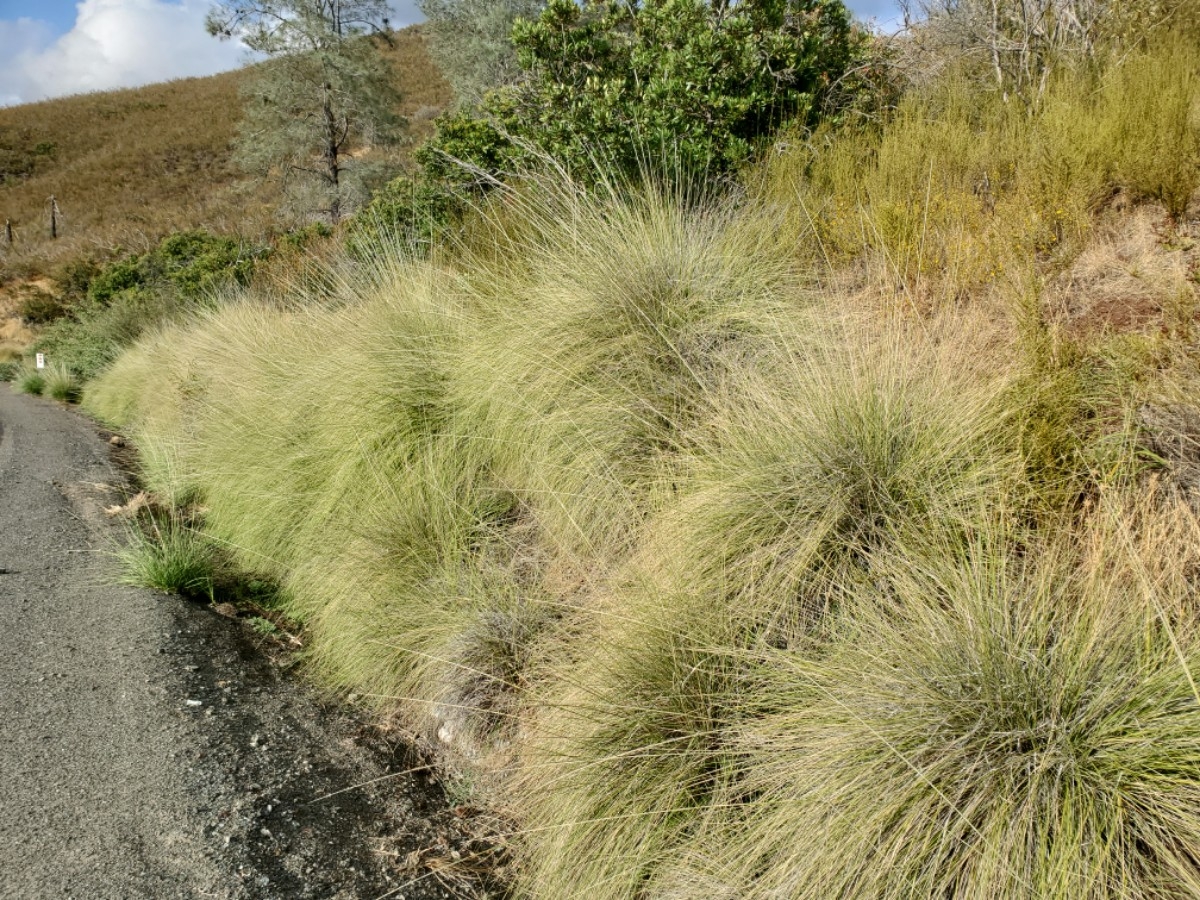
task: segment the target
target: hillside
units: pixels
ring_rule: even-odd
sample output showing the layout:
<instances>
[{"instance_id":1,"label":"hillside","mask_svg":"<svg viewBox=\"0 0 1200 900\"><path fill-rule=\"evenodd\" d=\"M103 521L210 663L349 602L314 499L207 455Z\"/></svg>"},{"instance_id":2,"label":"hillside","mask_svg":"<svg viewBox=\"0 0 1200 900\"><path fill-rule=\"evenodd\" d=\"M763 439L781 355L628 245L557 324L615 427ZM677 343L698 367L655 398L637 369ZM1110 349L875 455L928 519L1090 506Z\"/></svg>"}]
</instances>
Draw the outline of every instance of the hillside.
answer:
<instances>
[{"instance_id":1,"label":"hillside","mask_svg":"<svg viewBox=\"0 0 1200 900\"><path fill-rule=\"evenodd\" d=\"M56 263L88 253L110 251L117 246L142 251L172 231L201 227L215 232L260 237L272 226L275 197L272 186L246 180L232 164L231 149L241 112L240 89L250 70L241 70L208 77L184 79L133 89L87 94L0 109L0 221L11 220L16 238L13 249L0 259L0 276L45 271ZM410 140L404 151L416 146L431 129L432 116L450 100L451 91L428 56L419 26L397 32L391 53L404 100L401 112L410 120ZM62 215L58 240L50 240L48 197L56 196Z\"/></svg>"}]
</instances>

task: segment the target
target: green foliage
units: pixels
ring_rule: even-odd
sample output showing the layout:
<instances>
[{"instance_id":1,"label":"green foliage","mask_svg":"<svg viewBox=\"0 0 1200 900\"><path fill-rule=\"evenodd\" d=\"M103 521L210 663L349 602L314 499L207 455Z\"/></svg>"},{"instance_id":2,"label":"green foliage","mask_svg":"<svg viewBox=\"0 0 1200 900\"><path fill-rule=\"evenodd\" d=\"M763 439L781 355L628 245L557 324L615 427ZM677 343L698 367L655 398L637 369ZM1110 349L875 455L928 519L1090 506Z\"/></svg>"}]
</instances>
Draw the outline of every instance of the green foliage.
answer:
<instances>
[{"instance_id":1,"label":"green foliage","mask_svg":"<svg viewBox=\"0 0 1200 900\"><path fill-rule=\"evenodd\" d=\"M32 349L45 354L48 359L63 362L83 380L95 377L119 354L124 342L119 334L125 330L118 314L109 315L90 311L57 320L40 333ZM129 311L123 303L117 310ZM139 317L135 313L134 322Z\"/></svg>"},{"instance_id":2,"label":"green foliage","mask_svg":"<svg viewBox=\"0 0 1200 900\"><path fill-rule=\"evenodd\" d=\"M110 304L115 296L125 291L137 288L144 283L146 276L139 265L140 259L136 256L107 265L91 279L87 289L87 297L94 305L105 306Z\"/></svg>"},{"instance_id":3,"label":"green foliage","mask_svg":"<svg viewBox=\"0 0 1200 900\"><path fill-rule=\"evenodd\" d=\"M314 242L332 236L334 232L329 226L322 222L315 222L303 227L289 230L279 239L279 246L293 251L299 251L304 249Z\"/></svg>"},{"instance_id":4,"label":"green foliage","mask_svg":"<svg viewBox=\"0 0 1200 900\"><path fill-rule=\"evenodd\" d=\"M274 623L267 619L258 616L254 616L249 621L249 626L259 635L265 638L270 637L274 637L280 633L280 629Z\"/></svg>"},{"instance_id":5,"label":"green foliage","mask_svg":"<svg viewBox=\"0 0 1200 900\"><path fill-rule=\"evenodd\" d=\"M350 225L347 247L351 254L360 258L369 258L381 250L379 245L406 246L415 251L430 248L464 208L460 196L441 184L426 178L400 177L390 182L374 196L371 202L355 216Z\"/></svg>"},{"instance_id":6,"label":"green foliage","mask_svg":"<svg viewBox=\"0 0 1200 900\"><path fill-rule=\"evenodd\" d=\"M33 347L84 380L96 376L119 352L146 331L160 323L203 307L213 292L224 286L247 283L256 263L264 257L264 250L229 237L216 237L200 230L171 234L150 252L118 260L98 269L86 264L73 271L64 296L77 296L86 291L86 299L78 301L67 316L58 318L38 338Z\"/></svg>"},{"instance_id":7,"label":"green foliage","mask_svg":"<svg viewBox=\"0 0 1200 900\"><path fill-rule=\"evenodd\" d=\"M21 370L21 365L19 361L15 360L4 360L0 362L0 382L12 382L17 378Z\"/></svg>"},{"instance_id":8,"label":"green foliage","mask_svg":"<svg viewBox=\"0 0 1200 900\"><path fill-rule=\"evenodd\" d=\"M516 53L510 38L514 23L519 19L535 19L545 5L544 0L419 0L418 4L427 19L426 27L432 38L431 53L462 104L469 106L479 103L488 90L511 82L519 75Z\"/></svg>"},{"instance_id":9,"label":"green foliage","mask_svg":"<svg viewBox=\"0 0 1200 900\"><path fill-rule=\"evenodd\" d=\"M422 155L434 178L457 160L495 177L533 156L546 153L578 175L601 168L632 174L658 163L684 174L723 174L747 162L764 136L787 120L808 118L820 105L827 89L851 65L856 42L845 7L835 0L753 0L735 5L697 0L651 0L638 4L599 0L580 5L570 0L552 0L536 21L517 20L512 36L523 76L517 85L488 93L478 114L462 111L440 123L438 135Z\"/></svg>"}]
</instances>

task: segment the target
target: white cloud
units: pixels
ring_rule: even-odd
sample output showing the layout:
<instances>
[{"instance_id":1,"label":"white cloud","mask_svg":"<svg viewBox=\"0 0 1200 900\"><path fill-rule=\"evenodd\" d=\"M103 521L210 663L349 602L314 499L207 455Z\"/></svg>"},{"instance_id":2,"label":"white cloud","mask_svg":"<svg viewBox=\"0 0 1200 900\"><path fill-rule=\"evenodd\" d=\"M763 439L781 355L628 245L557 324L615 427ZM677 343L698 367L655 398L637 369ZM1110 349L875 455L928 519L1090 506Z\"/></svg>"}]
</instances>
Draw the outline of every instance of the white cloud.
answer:
<instances>
[{"instance_id":1,"label":"white cloud","mask_svg":"<svg viewBox=\"0 0 1200 900\"><path fill-rule=\"evenodd\" d=\"M24 84L23 71L27 58L49 45L53 37L52 30L47 23L26 18L14 20L0 20L0 59L8 60L0 74L0 106L21 102Z\"/></svg>"},{"instance_id":2,"label":"white cloud","mask_svg":"<svg viewBox=\"0 0 1200 900\"><path fill-rule=\"evenodd\" d=\"M8 60L0 77L0 104L27 102L68 94L138 85L175 78L209 74L237 67L245 61L245 51L238 45L213 39L204 31L204 17L211 4L208 0L183 0L177 3L160 0L84 0L77 4L76 24L70 31L53 40L48 24L28 19L0 21L0 59Z\"/></svg>"}]
</instances>

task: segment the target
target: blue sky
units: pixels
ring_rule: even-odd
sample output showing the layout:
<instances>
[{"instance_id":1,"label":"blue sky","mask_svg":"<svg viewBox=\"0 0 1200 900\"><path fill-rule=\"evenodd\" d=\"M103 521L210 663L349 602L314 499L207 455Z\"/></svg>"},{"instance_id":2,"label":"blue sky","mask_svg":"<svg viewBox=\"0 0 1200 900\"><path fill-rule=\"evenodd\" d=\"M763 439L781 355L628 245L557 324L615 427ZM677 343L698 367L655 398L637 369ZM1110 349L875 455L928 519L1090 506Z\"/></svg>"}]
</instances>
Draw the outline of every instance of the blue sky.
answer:
<instances>
[{"instance_id":1,"label":"blue sky","mask_svg":"<svg viewBox=\"0 0 1200 900\"><path fill-rule=\"evenodd\" d=\"M86 91L132 86L179 77L205 75L235 67L247 60L243 48L209 38L203 29L203 20L212 0L0 0L0 102L0 106ZM848 5L861 18L875 17L884 26L897 16L897 0L849 0ZM397 27L421 20L414 0L391 0Z\"/></svg>"}]
</instances>

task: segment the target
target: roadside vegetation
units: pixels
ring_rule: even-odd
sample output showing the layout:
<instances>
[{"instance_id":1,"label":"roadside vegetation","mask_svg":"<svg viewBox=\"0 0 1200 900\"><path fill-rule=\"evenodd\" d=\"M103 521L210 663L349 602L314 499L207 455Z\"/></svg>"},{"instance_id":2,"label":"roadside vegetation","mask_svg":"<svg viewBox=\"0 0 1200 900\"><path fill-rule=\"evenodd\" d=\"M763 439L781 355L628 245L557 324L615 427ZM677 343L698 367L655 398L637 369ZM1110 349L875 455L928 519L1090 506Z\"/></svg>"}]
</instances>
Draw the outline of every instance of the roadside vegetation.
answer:
<instances>
[{"instance_id":1,"label":"roadside vegetation","mask_svg":"<svg viewBox=\"0 0 1200 900\"><path fill-rule=\"evenodd\" d=\"M507 823L516 895L557 900L808 898L1170 898L1200 895L1200 621L1194 587L1200 567L1200 294L1200 13L1191 4L1103 7L1051 2L1063 32L1001 35L1022 54L1015 69L977 25L987 3L931 4L914 34L887 42L835 27L836 3L797 4L844 39L803 105L787 94L784 124L726 86L707 99L758 124L719 161L685 131L668 166L626 150L624 125L666 126L616 79L586 102L608 112L615 143L574 130L497 163L457 169L485 177L455 194L437 228L382 205L341 229L346 255L238 286L236 277L178 315L156 317L84 387L84 407L134 441L160 530L130 552L131 578L192 591L213 563L279 588L270 611L302 624L309 671L331 689L356 693L424 741L460 786ZM459 133L491 141L502 96L564 88L600 47L637 56L639 24L605 4L551 5L539 21L517 26L515 61L539 76L465 102L428 147ZM662 29L688 24L697 46L713 48L704 12L665 24L666 0L638 8ZM447 197L430 167L391 188L391 199ZM600 141L593 166L575 152Z\"/></svg>"}]
</instances>

